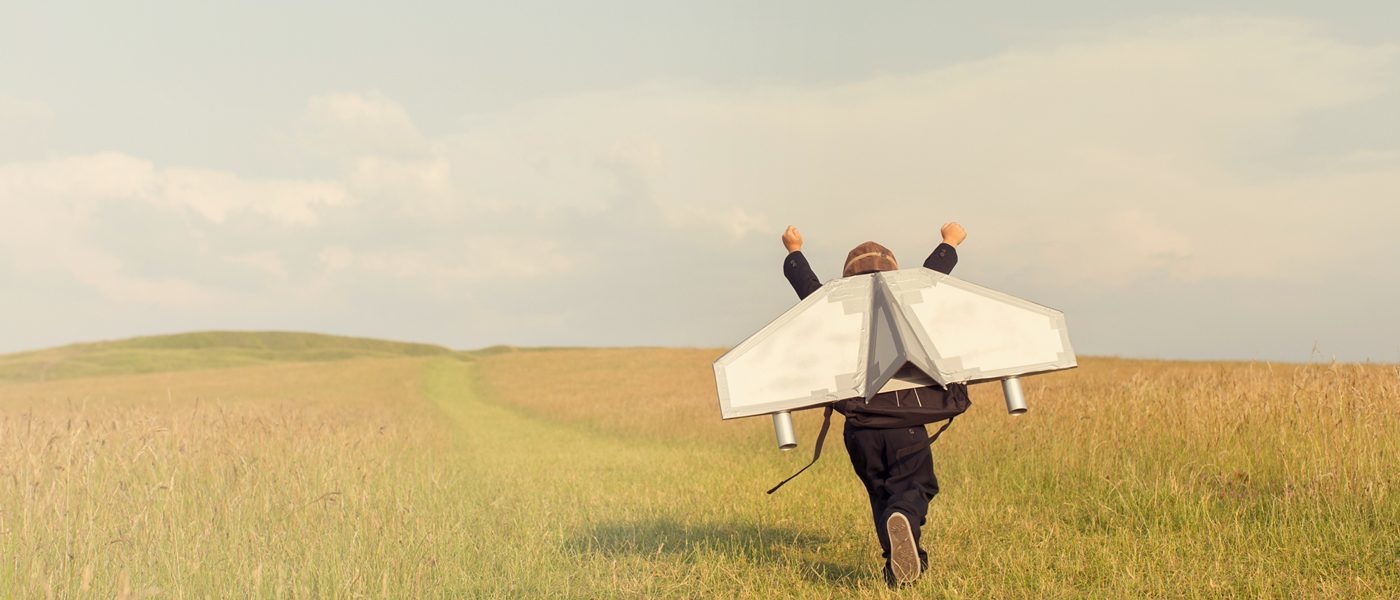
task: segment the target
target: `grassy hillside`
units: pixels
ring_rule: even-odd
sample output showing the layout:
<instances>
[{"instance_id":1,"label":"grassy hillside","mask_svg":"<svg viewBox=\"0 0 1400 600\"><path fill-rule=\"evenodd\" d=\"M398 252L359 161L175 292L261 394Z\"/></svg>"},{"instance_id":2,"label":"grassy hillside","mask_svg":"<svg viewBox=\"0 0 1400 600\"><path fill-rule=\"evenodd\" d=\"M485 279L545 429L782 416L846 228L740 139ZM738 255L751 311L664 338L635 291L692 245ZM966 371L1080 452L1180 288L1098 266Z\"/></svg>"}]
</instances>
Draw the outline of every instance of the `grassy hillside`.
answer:
<instances>
[{"instance_id":1,"label":"grassy hillside","mask_svg":"<svg viewBox=\"0 0 1400 600\"><path fill-rule=\"evenodd\" d=\"M354 358L382 358L445 355L453 351L439 346L307 333L279 332L200 332L71 345L57 348L0 356L0 381L40 381L112 375L133 374L241 366L285 362L309 362L342 360Z\"/></svg>"},{"instance_id":2,"label":"grassy hillside","mask_svg":"<svg viewBox=\"0 0 1400 600\"><path fill-rule=\"evenodd\" d=\"M896 592L884 588L867 504L842 448L839 419L822 462L773 497L762 492L806 462L817 425L813 410L798 416L799 451L779 454L765 419L719 420L709 365L715 350L618 349L519 352L500 348L463 361L450 354L306 362L0 384L0 557L0 596L35 597L721 597L725 598L1076 597L1400 597L1400 473L1400 368L1380 365L1277 365L1084 359L1079 370L1025 380L1031 413L1007 417L995 384L973 387L974 405L934 447L942 493L933 502L925 541L936 562L917 586Z\"/></svg>"}]
</instances>

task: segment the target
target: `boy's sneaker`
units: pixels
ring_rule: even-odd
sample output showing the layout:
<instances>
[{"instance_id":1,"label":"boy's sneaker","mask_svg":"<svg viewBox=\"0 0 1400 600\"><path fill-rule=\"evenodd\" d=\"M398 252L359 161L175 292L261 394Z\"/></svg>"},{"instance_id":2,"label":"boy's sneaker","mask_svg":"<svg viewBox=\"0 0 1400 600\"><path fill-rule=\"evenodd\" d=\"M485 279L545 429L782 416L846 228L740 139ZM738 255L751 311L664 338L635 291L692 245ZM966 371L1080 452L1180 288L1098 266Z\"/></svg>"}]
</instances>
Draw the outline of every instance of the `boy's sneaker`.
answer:
<instances>
[{"instance_id":1,"label":"boy's sneaker","mask_svg":"<svg viewBox=\"0 0 1400 600\"><path fill-rule=\"evenodd\" d=\"M894 584L901 585L912 582L920 576L922 569L922 564L915 541L912 527L906 515L899 512L895 512L887 519L886 528L890 545L890 554L888 566L889 574L893 576Z\"/></svg>"}]
</instances>

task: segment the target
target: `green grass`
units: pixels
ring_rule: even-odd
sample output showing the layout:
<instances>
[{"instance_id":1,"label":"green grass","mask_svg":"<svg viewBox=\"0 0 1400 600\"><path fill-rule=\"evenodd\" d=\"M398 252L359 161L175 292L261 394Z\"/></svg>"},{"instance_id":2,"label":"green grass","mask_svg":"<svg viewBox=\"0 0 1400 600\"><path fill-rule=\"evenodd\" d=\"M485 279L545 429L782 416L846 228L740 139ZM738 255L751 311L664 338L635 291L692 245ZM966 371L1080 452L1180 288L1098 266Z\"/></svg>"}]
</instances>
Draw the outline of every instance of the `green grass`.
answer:
<instances>
[{"instance_id":1,"label":"green grass","mask_svg":"<svg viewBox=\"0 0 1400 600\"><path fill-rule=\"evenodd\" d=\"M817 422L812 411L798 415L799 452L778 453L764 420L719 421L708 366L717 351L644 349L447 353L307 362L266 359L252 366L225 366L243 350L217 339L184 359L197 370L0 384L0 597L480 597L873 598L896 597L1400 597L1400 479L1392 465L1400 452L1400 370L1390 366L1225 364L1086 359L1076 372L1027 379L1032 414L1008 418L992 385L974 387L974 406L934 447L942 493L934 501L924 536L934 565L915 587L885 590L866 500L843 451L838 420L821 463L772 497L763 490L805 463ZM151 348L133 346L120 351L137 356Z\"/></svg>"},{"instance_id":2,"label":"green grass","mask_svg":"<svg viewBox=\"0 0 1400 600\"><path fill-rule=\"evenodd\" d=\"M761 418L722 423L715 418L713 389L705 385L713 352L641 349L536 356L510 355L479 363L473 410L477 443L528 485L521 491L499 485L505 538L523 533L544 543L498 547L481 579L527 595L563 588L584 597L613 594L641 597L877 597L906 595L954 597L1368 597L1400 595L1400 479L1392 465L1400 450L1400 373L1395 367L1333 365L1281 366L1086 359L1080 371L1027 379L1033 414L1008 418L994 385L974 387L975 405L934 448L943 493L934 500L924 535L935 564L919 585L900 594L884 590L865 497L834 434L822 463L772 497L761 492L805 462L817 424L813 411L799 416L802 452L781 455L773 449L769 424ZM529 521L530 510L552 515L544 524ZM546 566L511 570L534 561Z\"/></svg>"},{"instance_id":3,"label":"green grass","mask_svg":"<svg viewBox=\"0 0 1400 600\"><path fill-rule=\"evenodd\" d=\"M864 553L864 543L873 543L873 534L852 532L836 515L860 518L850 503L857 499L851 484L839 494L793 495L784 502L772 502L760 488L789 465L775 466L773 456L731 448L610 437L532 418L516 408L481 395L472 367L438 361L428 369L429 394L459 426L458 443L469 465L481 523L470 537L474 558L446 595L477 597L818 597L874 588L877 574L867 560L841 561ZM812 484L835 483L830 477L816 477ZM835 498L844 506L827 505Z\"/></svg>"},{"instance_id":4,"label":"green grass","mask_svg":"<svg viewBox=\"0 0 1400 600\"><path fill-rule=\"evenodd\" d=\"M449 354L451 350L439 346L307 333L277 332L201 332L72 345L52 349L0 356L0 381L40 381L111 375L150 373L209 368L244 366L284 362L329 361L357 358L386 358L406 356L429 356Z\"/></svg>"}]
</instances>

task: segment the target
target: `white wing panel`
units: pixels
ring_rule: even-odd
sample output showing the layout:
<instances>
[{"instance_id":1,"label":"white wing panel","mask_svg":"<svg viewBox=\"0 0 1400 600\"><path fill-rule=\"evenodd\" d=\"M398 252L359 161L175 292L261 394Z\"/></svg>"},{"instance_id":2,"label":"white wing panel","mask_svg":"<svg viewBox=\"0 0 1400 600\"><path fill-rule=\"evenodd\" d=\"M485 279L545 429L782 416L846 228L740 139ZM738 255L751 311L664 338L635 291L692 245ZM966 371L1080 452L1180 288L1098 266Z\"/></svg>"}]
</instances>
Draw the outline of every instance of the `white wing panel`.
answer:
<instances>
[{"instance_id":1,"label":"white wing panel","mask_svg":"<svg viewBox=\"0 0 1400 600\"><path fill-rule=\"evenodd\" d=\"M1057 360L1064 348L1051 317L992 300L952 285L943 285L923 290L923 302L909 307L917 319L929 329L939 333L933 340L937 355L959 357L965 368L993 370L1015 365L1048 363Z\"/></svg>"},{"instance_id":2,"label":"white wing panel","mask_svg":"<svg viewBox=\"0 0 1400 600\"><path fill-rule=\"evenodd\" d=\"M830 282L716 361L714 365L723 418L727 419L795 409L858 396L863 393L871 304L872 277L856 277Z\"/></svg>"},{"instance_id":3,"label":"white wing panel","mask_svg":"<svg viewBox=\"0 0 1400 600\"><path fill-rule=\"evenodd\" d=\"M1069 340L1062 312L932 271L909 270L883 274L882 282L890 289L924 353L932 360L935 370L928 373L943 384L981 380L1069 368L1077 365ZM911 358L921 353L911 350Z\"/></svg>"},{"instance_id":4,"label":"white wing panel","mask_svg":"<svg viewBox=\"0 0 1400 600\"><path fill-rule=\"evenodd\" d=\"M805 408L844 399L924 385L981 381L1071 368L1077 365L1062 312L923 268L917 268L835 280L828 283L713 363L722 416L727 419Z\"/></svg>"}]
</instances>

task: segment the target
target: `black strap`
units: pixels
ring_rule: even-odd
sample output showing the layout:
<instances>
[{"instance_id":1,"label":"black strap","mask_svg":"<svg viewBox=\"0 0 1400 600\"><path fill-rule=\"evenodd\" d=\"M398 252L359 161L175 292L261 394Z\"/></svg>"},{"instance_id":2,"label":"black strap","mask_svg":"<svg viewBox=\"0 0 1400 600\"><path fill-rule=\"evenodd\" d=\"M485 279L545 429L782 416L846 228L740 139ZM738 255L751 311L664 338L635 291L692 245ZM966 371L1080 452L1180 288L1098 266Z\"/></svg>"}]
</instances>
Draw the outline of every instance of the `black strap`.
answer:
<instances>
[{"instance_id":1,"label":"black strap","mask_svg":"<svg viewBox=\"0 0 1400 600\"><path fill-rule=\"evenodd\" d=\"M929 438L928 445L930 445L936 441L942 433L948 429L955 417L950 417L944 421L946 422ZM896 460L901 459L915 451L920 447L914 446L906 448L896 452Z\"/></svg>"},{"instance_id":2,"label":"black strap","mask_svg":"<svg viewBox=\"0 0 1400 600\"><path fill-rule=\"evenodd\" d=\"M771 495L784 485L805 471L817 462L820 456L825 438L828 432L833 411L833 405L827 405L824 412L823 421L819 434L815 442L813 458L808 464L798 471L766 492Z\"/></svg>"}]
</instances>

